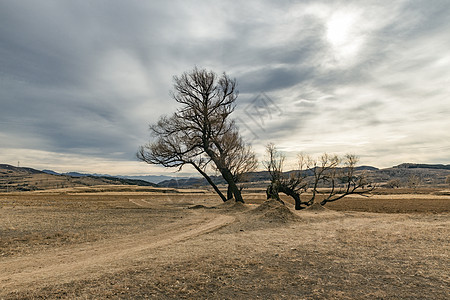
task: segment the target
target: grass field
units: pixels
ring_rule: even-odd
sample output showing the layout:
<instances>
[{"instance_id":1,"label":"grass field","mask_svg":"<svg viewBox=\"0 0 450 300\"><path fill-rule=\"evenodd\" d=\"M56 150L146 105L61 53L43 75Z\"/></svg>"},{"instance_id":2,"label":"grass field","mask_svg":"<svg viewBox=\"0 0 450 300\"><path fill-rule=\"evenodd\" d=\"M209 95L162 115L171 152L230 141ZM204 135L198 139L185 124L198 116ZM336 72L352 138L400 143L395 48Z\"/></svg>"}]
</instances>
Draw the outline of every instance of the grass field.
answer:
<instances>
[{"instance_id":1,"label":"grass field","mask_svg":"<svg viewBox=\"0 0 450 300\"><path fill-rule=\"evenodd\" d=\"M325 210L294 211L290 200L286 198L286 207L265 200L262 193L244 194L245 205L223 204L215 195L195 190L184 193L147 192L140 190L67 190L48 192L6 193L0 195L0 299L106 299L143 299L147 298L176 299L406 299L449 299L450 258L449 227L450 197L444 193L379 193L370 198L353 197L329 204Z\"/></svg>"}]
</instances>

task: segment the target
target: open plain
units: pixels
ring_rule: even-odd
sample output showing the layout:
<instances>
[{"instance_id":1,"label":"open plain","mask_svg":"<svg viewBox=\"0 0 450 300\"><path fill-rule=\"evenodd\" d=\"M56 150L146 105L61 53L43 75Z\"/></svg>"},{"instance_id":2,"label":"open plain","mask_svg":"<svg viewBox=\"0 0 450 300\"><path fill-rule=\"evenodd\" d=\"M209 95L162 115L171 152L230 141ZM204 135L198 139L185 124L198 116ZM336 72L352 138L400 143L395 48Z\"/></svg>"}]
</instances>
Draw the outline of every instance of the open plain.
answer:
<instances>
[{"instance_id":1,"label":"open plain","mask_svg":"<svg viewBox=\"0 0 450 300\"><path fill-rule=\"evenodd\" d=\"M291 202L286 198L286 207L272 201L266 202L262 193L244 193L245 204L223 203L213 194L204 191L152 192L118 189L116 190L62 190L0 194L0 299L143 299L147 298L170 299L448 299L450 292L450 255L449 230L450 197L446 191L412 192L408 194L381 192L369 198L350 197L327 205L325 209L294 210Z\"/></svg>"}]
</instances>

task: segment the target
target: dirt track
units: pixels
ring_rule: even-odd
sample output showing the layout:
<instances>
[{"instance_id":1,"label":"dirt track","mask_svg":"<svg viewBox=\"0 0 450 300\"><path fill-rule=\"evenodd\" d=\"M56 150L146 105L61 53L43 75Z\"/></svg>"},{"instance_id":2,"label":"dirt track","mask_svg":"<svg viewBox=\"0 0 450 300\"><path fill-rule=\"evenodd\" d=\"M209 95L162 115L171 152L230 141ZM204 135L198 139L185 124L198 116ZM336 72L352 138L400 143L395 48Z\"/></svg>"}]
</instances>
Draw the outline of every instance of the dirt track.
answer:
<instances>
[{"instance_id":1,"label":"dirt track","mask_svg":"<svg viewBox=\"0 0 450 300\"><path fill-rule=\"evenodd\" d=\"M204 217L198 214L196 216L167 227L157 232L149 231L112 240L103 241L77 247L64 248L27 256L0 261L0 268L3 272L0 276L0 286L2 286L2 293L8 293L28 286L44 286L50 283L55 284L67 283L75 278L79 280L97 276L104 273L118 271L125 265L145 259L143 252L150 249L162 247L213 231L232 222L235 217L223 215Z\"/></svg>"},{"instance_id":2,"label":"dirt track","mask_svg":"<svg viewBox=\"0 0 450 300\"><path fill-rule=\"evenodd\" d=\"M0 213L0 223L2 231L2 253L7 255L0 258L0 299L62 298L67 299L103 298L222 299L226 298L253 299L382 299L446 299L449 293L449 281L450 247L448 242L450 219L448 213L428 214L393 214L323 210L294 212L284 207L272 206L257 210L257 205L238 206L222 205L210 196L188 195L160 196L124 194L111 196L91 195L33 196L3 198ZM83 232L81 237L73 235L72 231ZM55 230L59 235L48 234L48 230ZM206 207L218 206L215 210ZM186 209L195 205L197 209Z\"/></svg>"}]
</instances>

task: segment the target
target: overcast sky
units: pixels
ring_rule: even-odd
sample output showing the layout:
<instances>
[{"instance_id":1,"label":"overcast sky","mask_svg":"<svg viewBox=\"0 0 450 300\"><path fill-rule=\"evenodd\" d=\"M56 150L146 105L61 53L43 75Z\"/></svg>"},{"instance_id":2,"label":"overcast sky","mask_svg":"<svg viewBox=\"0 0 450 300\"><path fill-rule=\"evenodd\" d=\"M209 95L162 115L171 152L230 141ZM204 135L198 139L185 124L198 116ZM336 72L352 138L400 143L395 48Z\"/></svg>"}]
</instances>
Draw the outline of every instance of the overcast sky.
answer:
<instances>
[{"instance_id":1,"label":"overcast sky","mask_svg":"<svg viewBox=\"0 0 450 300\"><path fill-rule=\"evenodd\" d=\"M387 167L406 162L450 164L450 0L398 1L394 0L354 1L144 1L136 0L48 1L0 0L0 162L42 169L120 174L164 174L168 170L136 161L136 149L149 140L148 125L157 121L160 115L173 113L177 106L170 96L172 77L196 66L226 73L237 80L240 94L235 116L243 134L262 158L265 144L273 142L292 159L298 151L311 154L326 152L341 154L354 153L360 157L360 164Z\"/></svg>"}]
</instances>

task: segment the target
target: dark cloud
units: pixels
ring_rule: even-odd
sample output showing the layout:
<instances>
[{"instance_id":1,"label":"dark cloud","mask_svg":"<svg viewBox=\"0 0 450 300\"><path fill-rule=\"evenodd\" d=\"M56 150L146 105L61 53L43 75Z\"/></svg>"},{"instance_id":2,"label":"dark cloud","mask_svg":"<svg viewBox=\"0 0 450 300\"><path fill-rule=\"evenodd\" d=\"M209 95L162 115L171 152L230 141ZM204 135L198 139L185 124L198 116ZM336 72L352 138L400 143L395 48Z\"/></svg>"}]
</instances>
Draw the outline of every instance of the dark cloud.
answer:
<instances>
[{"instance_id":1,"label":"dark cloud","mask_svg":"<svg viewBox=\"0 0 450 300\"><path fill-rule=\"evenodd\" d=\"M314 74L314 70L310 68L308 69L296 69L279 67L281 68L266 68L259 70L246 73L240 76L240 86L242 86L240 90L246 93L250 93L255 94L263 91L270 92L289 87L291 87L310 79Z\"/></svg>"}]
</instances>

